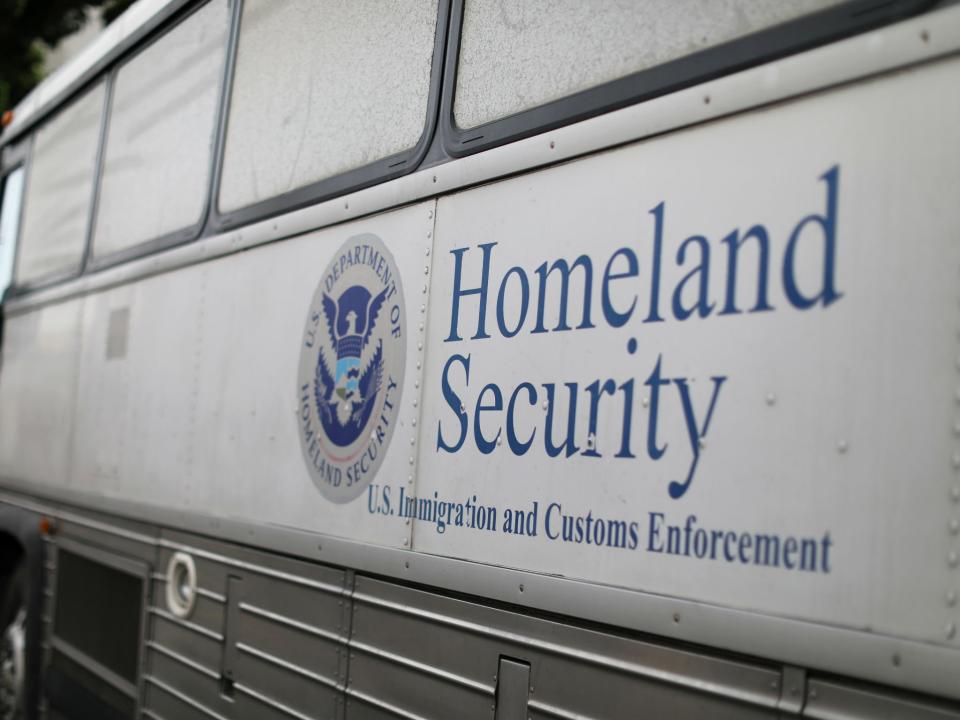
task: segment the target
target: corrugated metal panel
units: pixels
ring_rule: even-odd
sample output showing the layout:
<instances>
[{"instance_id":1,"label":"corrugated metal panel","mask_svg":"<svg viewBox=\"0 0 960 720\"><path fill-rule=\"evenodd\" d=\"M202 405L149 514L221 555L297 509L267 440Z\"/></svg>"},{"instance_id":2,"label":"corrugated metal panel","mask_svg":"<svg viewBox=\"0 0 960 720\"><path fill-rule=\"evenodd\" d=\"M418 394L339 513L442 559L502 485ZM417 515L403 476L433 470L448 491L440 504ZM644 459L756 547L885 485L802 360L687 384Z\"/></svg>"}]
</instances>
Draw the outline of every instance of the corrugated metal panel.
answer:
<instances>
[{"instance_id":1,"label":"corrugated metal panel","mask_svg":"<svg viewBox=\"0 0 960 720\"><path fill-rule=\"evenodd\" d=\"M683 718L776 718L780 668L709 656L457 600L364 577L356 577L347 717L377 717L383 712L395 717L491 717L494 713L498 666L503 656L531 664L527 715L532 718L633 718L639 716Z\"/></svg>"},{"instance_id":2,"label":"corrugated metal panel","mask_svg":"<svg viewBox=\"0 0 960 720\"><path fill-rule=\"evenodd\" d=\"M256 718L298 718L310 720L337 717L342 713L342 692L346 669L347 624L350 620L346 572L264 553L176 534L163 536L159 567L163 569L176 550L191 555L197 568L198 597L192 615L181 620L166 609L166 577L155 573L150 612L151 622L145 707L157 717Z\"/></svg>"},{"instance_id":3,"label":"corrugated metal panel","mask_svg":"<svg viewBox=\"0 0 960 720\"><path fill-rule=\"evenodd\" d=\"M53 618L58 544L61 538L107 548L117 543L143 560L154 557L145 636L140 717L150 720L265 720L483 718L523 716L531 720L642 717L746 719L799 716L823 720L861 720L878 717L942 720L960 717L956 708L946 703L814 676L807 683L802 669L782 688L785 668L777 664L731 658L538 617L403 586L333 568L185 535L164 532L158 539L135 527L62 524L59 535L47 540L45 616ZM189 618L178 618L166 607L166 564L175 552L189 553L197 566L198 598ZM782 695L793 687L799 703L786 710ZM52 625L48 619L44 637L49 649ZM234 683L223 681L228 663ZM44 707L40 717L56 717ZM503 668L516 670L509 678Z\"/></svg>"},{"instance_id":4,"label":"corrugated metal panel","mask_svg":"<svg viewBox=\"0 0 960 720\"><path fill-rule=\"evenodd\" d=\"M870 720L877 717L886 720L955 720L960 717L960 706L904 696L897 696L891 693L866 686L857 686L839 681L814 678L808 682L807 704L803 717L819 720Z\"/></svg>"}]
</instances>

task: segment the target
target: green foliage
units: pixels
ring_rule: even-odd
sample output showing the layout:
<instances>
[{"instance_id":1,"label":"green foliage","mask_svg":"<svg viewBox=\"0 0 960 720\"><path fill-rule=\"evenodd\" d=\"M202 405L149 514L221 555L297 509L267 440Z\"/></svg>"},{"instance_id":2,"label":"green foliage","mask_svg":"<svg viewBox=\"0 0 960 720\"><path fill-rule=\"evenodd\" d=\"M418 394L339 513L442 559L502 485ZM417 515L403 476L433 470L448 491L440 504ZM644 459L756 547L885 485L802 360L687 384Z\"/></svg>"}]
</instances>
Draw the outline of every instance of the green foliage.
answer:
<instances>
[{"instance_id":1,"label":"green foliage","mask_svg":"<svg viewBox=\"0 0 960 720\"><path fill-rule=\"evenodd\" d=\"M86 21L88 8L99 7L103 9L104 20L108 23L120 15L131 4L133 0L0 0L0 90L0 112L11 108L42 80L42 67L44 46L54 47L62 39L80 29Z\"/></svg>"}]
</instances>

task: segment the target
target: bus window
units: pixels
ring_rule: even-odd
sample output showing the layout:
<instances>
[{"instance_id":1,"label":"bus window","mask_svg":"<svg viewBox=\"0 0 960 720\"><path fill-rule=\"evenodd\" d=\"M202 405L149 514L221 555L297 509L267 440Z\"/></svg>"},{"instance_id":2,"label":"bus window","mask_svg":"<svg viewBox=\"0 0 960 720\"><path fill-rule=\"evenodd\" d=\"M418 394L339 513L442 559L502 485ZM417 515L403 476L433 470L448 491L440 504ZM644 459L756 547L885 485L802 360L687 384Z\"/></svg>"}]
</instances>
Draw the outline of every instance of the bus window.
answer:
<instances>
[{"instance_id":1,"label":"bus window","mask_svg":"<svg viewBox=\"0 0 960 720\"><path fill-rule=\"evenodd\" d=\"M85 248L92 196L104 98L104 84L99 83L45 124L36 134L27 181L22 234L16 269L17 284L27 284L55 276L79 271Z\"/></svg>"},{"instance_id":2,"label":"bus window","mask_svg":"<svg viewBox=\"0 0 960 720\"><path fill-rule=\"evenodd\" d=\"M195 234L202 220L206 199L229 20L227 0L213 0L192 14L119 69L113 91L92 254L98 259L152 239L184 231L184 240Z\"/></svg>"},{"instance_id":3,"label":"bus window","mask_svg":"<svg viewBox=\"0 0 960 720\"><path fill-rule=\"evenodd\" d=\"M454 102L454 118L458 128L472 128L491 122L787 21L839 4L843 0L797 0L793 2L740 2L705 0L678 2L674 0L622 0L606 3L589 3L578 0L528 0L524 2L503 2L499 0L465 0Z\"/></svg>"},{"instance_id":4,"label":"bus window","mask_svg":"<svg viewBox=\"0 0 960 720\"><path fill-rule=\"evenodd\" d=\"M0 204L0 303L5 293L12 280L15 250L20 218L20 214L23 186L23 165L15 169L7 175L3 182Z\"/></svg>"},{"instance_id":5,"label":"bus window","mask_svg":"<svg viewBox=\"0 0 960 720\"><path fill-rule=\"evenodd\" d=\"M269 0L249 0L244 3L226 139L224 165L218 204L220 212L228 212L269 199L414 148L424 133L430 90L438 7L437 0L382 3L345 3L332 0L296 0L280 3Z\"/></svg>"}]
</instances>

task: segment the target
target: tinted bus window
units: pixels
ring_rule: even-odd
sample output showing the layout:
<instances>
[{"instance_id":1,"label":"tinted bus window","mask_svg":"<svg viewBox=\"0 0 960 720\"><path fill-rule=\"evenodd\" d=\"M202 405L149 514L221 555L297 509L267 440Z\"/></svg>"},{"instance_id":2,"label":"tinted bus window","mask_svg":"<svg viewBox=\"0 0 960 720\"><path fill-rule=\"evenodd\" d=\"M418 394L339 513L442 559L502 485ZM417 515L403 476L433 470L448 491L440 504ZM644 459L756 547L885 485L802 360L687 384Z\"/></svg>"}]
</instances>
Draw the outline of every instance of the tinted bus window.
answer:
<instances>
[{"instance_id":1,"label":"tinted bus window","mask_svg":"<svg viewBox=\"0 0 960 720\"><path fill-rule=\"evenodd\" d=\"M0 201L0 301L11 283L13 271L13 265L20 218L24 172L23 167L18 167L7 175L2 185L2 201Z\"/></svg>"},{"instance_id":2,"label":"tinted bus window","mask_svg":"<svg viewBox=\"0 0 960 720\"><path fill-rule=\"evenodd\" d=\"M228 1L213 0L154 42L119 70L112 98L93 251L97 258L199 224L205 207L215 132L215 119L222 78L228 23Z\"/></svg>"},{"instance_id":3,"label":"tinted bus window","mask_svg":"<svg viewBox=\"0 0 960 720\"><path fill-rule=\"evenodd\" d=\"M461 128L470 128L505 117L654 66L842 2L838 0L796 0L792 2L743 2L739 0L622 0L594 4L580 0L531 0L508 2L501 0L465 0L454 106L455 122Z\"/></svg>"},{"instance_id":4,"label":"tinted bus window","mask_svg":"<svg viewBox=\"0 0 960 720\"><path fill-rule=\"evenodd\" d=\"M425 129L437 16L437 1L409 0L386 3L336 2L332 0L293 0L281 3L270 0L248 0L244 5L228 125L219 208L224 213L268 199L415 147Z\"/></svg>"},{"instance_id":5,"label":"tinted bus window","mask_svg":"<svg viewBox=\"0 0 960 720\"><path fill-rule=\"evenodd\" d=\"M104 97L104 85L100 83L64 109L37 132L28 173L22 234L16 274L18 283L28 283L49 276L80 270L85 247L92 195Z\"/></svg>"}]
</instances>

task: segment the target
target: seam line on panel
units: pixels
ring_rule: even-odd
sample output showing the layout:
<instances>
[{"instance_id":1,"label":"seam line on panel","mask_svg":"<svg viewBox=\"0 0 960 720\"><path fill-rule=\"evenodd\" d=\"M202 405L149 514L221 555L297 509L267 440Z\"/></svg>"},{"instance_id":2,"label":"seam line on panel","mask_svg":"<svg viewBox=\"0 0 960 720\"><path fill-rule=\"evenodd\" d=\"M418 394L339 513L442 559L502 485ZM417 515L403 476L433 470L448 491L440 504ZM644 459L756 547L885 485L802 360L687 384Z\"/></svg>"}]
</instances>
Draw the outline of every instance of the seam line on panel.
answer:
<instances>
[{"instance_id":1,"label":"seam line on panel","mask_svg":"<svg viewBox=\"0 0 960 720\"><path fill-rule=\"evenodd\" d=\"M226 604L226 597L221 594L198 586L195 591L198 595L221 604ZM154 582L166 584L167 580L166 574L161 573L153 573L151 577Z\"/></svg>"},{"instance_id":2,"label":"seam line on panel","mask_svg":"<svg viewBox=\"0 0 960 720\"><path fill-rule=\"evenodd\" d=\"M143 679L148 683L154 686L212 718L216 720L228 720L226 718L185 694L164 682L157 679L150 674L146 674Z\"/></svg>"},{"instance_id":3,"label":"seam line on panel","mask_svg":"<svg viewBox=\"0 0 960 720\"><path fill-rule=\"evenodd\" d=\"M527 704L528 708L538 711L538 712L560 720L583 720L586 716L564 710L553 705L529 698Z\"/></svg>"},{"instance_id":4,"label":"seam line on panel","mask_svg":"<svg viewBox=\"0 0 960 720\"><path fill-rule=\"evenodd\" d=\"M239 606L242 611L270 620L274 622L300 630L310 634L342 644L348 644L349 638L321 628L288 617L244 602L240 602Z\"/></svg>"},{"instance_id":5,"label":"seam line on panel","mask_svg":"<svg viewBox=\"0 0 960 720\"><path fill-rule=\"evenodd\" d=\"M475 681L463 676L446 671L429 664L420 662L376 647L365 643L352 641L350 645L351 651L355 650L379 657L390 662L404 666L481 693L491 696L495 695L495 688L480 682Z\"/></svg>"},{"instance_id":6,"label":"seam line on panel","mask_svg":"<svg viewBox=\"0 0 960 720\"><path fill-rule=\"evenodd\" d=\"M181 619L166 611L155 607L149 607L148 612L153 615L164 619L174 624L188 629L205 636L218 642L223 643L223 635L195 623Z\"/></svg>"},{"instance_id":7,"label":"seam line on panel","mask_svg":"<svg viewBox=\"0 0 960 720\"><path fill-rule=\"evenodd\" d=\"M219 673L166 647L155 641L151 640L147 642L147 647L180 663L215 680L219 681L220 677Z\"/></svg>"},{"instance_id":8,"label":"seam line on panel","mask_svg":"<svg viewBox=\"0 0 960 720\"><path fill-rule=\"evenodd\" d=\"M270 663L278 667L285 669L333 689L342 692L344 688L343 685L329 678L306 669L294 663L282 659L241 642L237 642L235 647L241 651Z\"/></svg>"},{"instance_id":9,"label":"seam line on panel","mask_svg":"<svg viewBox=\"0 0 960 720\"><path fill-rule=\"evenodd\" d=\"M421 441L424 434L423 429L424 404L422 400L426 387L425 381L430 329L430 302L435 274L434 262L437 246L437 230L439 210L439 198L435 197L430 200L428 241L426 269L427 275L424 285L421 309L422 320L421 325L422 329L419 333L421 348L417 353L416 393L415 400L416 406L415 461L411 468L410 496L417 498L419 492ZM416 522L408 516L409 528L407 535L409 549L413 550L415 546L415 532Z\"/></svg>"},{"instance_id":10,"label":"seam line on panel","mask_svg":"<svg viewBox=\"0 0 960 720\"><path fill-rule=\"evenodd\" d=\"M345 593L343 588L324 582L273 569L257 564L231 558L227 556L164 539L159 539L159 545L167 549L179 550L209 560L240 569L281 580L297 585L308 587L342 597Z\"/></svg>"},{"instance_id":11,"label":"seam line on panel","mask_svg":"<svg viewBox=\"0 0 960 720\"><path fill-rule=\"evenodd\" d=\"M396 706L362 692L347 687L345 692L348 696L370 705L386 711L396 716L410 720L429 720L423 716L404 710Z\"/></svg>"},{"instance_id":12,"label":"seam line on panel","mask_svg":"<svg viewBox=\"0 0 960 720\"><path fill-rule=\"evenodd\" d=\"M676 673L656 670L633 663L621 661L592 652L585 652L563 645L492 628L486 626L376 597L362 592L354 592L354 600L396 611L402 614L410 615L440 624L459 628L465 631L510 642L560 656L615 670L627 674L651 679L711 694L765 707L775 707L776 700L750 690L734 689L729 686L700 680Z\"/></svg>"},{"instance_id":13,"label":"seam line on panel","mask_svg":"<svg viewBox=\"0 0 960 720\"><path fill-rule=\"evenodd\" d=\"M235 683L235 689L255 699L288 715L299 720L314 720L314 719L288 706L241 683Z\"/></svg>"}]
</instances>

